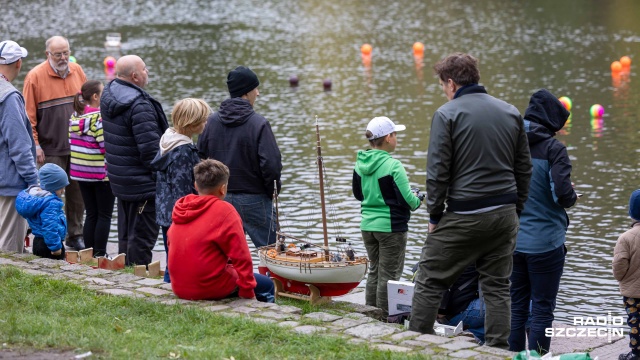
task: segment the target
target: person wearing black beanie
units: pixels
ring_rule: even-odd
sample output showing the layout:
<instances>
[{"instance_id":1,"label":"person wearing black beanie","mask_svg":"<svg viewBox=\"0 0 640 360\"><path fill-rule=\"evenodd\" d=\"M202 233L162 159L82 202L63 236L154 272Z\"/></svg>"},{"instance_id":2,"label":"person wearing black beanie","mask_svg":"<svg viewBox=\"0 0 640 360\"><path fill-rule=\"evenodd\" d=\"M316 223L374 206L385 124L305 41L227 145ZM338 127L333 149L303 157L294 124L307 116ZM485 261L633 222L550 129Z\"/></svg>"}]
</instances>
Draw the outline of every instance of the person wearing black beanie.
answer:
<instances>
[{"instance_id":1,"label":"person wearing black beanie","mask_svg":"<svg viewBox=\"0 0 640 360\"><path fill-rule=\"evenodd\" d=\"M257 76L253 71L246 67L242 66L238 66L233 70L229 72L227 79L227 84L231 99L232 98L241 97L246 94L257 88L260 84L259 80Z\"/></svg>"},{"instance_id":2,"label":"person wearing black beanie","mask_svg":"<svg viewBox=\"0 0 640 360\"><path fill-rule=\"evenodd\" d=\"M281 154L269 122L252 108L259 94L260 82L257 75L248 67L239 66L228 72L227 81L230 97L222 102L218 111L209 116L204 131L199 137L197 147L208 158L212 158L222 162L230 169L230 177L228 181L228 191L225 200L234 206L242 218L244 230L250 237L256 248L274 243L276 238L275 229L275 217L271 210L274 186L279 193L281 186L280 180L282 168Z\"/></svg>"}]
</instances>

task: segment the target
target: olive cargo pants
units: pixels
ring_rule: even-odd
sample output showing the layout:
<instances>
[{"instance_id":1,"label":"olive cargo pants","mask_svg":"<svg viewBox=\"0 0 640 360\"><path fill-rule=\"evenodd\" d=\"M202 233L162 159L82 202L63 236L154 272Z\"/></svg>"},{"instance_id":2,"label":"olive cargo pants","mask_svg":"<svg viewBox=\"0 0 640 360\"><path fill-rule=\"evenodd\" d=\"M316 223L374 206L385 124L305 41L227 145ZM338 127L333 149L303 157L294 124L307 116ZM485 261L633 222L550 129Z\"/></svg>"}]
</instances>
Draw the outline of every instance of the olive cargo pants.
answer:
<instances>
[{"instance_id":1,"label":"olive cargo pants","mask_svg":"<svg viewBox=\"0 0 640 360\"><path fill-rule=\"evenodd\" d=\"M486 345L508 349L508 338L510 334L510 284L509 279L512 269L513 255L519 224L514 205L506 205L488 212L475 214L458 214L449 212L444 215L435 230L429 235L423 248L415 283L410 324L410 330L433 334L433 326L444 291L450 287L469 264L474 262L480 275L479 281L486 305L485 328Z\"/></svg>"}]
</instances>

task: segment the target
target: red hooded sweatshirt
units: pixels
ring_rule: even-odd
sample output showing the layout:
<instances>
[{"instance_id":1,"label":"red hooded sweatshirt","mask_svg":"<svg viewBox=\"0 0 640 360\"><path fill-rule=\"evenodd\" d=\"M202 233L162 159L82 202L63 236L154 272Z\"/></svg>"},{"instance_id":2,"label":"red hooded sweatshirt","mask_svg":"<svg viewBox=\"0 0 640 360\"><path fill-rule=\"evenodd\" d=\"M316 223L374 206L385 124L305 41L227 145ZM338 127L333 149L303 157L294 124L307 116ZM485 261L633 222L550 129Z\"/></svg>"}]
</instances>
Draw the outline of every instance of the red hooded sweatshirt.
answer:
<instances>
[{"instance_id":1,"label":"red hooded sweatshirt","mask_svg":"<svg viewBox=\"0 0 640 360\"><path fill-rule=\"evenodd\" d=\"M214 196L202 196L190 194L176 201L172 215L173 223L168 231L169 259L172 289L179 298L193 300L226 298L238 287L240 298L253 298L256 282L253 272L252 260L244 233L240 216L232 205Z\"/></svg>"}]
</instances>

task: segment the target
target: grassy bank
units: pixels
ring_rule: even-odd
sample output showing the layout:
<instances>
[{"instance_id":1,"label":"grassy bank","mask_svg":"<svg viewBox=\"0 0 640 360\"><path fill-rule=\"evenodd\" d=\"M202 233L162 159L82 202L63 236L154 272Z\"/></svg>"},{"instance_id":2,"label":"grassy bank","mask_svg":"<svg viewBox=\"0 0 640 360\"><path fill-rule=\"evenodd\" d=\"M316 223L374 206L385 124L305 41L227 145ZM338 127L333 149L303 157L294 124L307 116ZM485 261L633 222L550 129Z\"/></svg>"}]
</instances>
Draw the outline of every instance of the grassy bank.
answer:
<instances>
[{"instance_id":1,"label":"grassy bank","mask_svg":"<svg viewBox=\"0 0 640 360\"><path fill-rule=\"evenodd\" d=\"M88 290L70 282L29 275L13 267L0 267L0 342L14 346L41 349L74 350L78 354L91 351L98 357L109 358L144 358L245 359L401 359L421 358L416 356L371 350L365 346L348 344L344 339L327 336L310 336L297 334L273 324L257 323L247 319L227 317L191 306L174 305L170 306L133 298L96 295L94 291Z\"/></svg>"}]
</instances>

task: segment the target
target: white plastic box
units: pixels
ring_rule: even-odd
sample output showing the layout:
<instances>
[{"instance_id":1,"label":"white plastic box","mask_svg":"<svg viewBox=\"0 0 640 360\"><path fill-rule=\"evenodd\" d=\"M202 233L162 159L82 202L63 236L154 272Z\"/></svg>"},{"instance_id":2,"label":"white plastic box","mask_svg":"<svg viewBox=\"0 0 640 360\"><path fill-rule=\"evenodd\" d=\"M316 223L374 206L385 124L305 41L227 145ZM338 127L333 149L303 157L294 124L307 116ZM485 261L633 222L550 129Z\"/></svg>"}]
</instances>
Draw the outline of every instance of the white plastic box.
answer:
<instances>
[{"instance_id":1,"label":"white plastic box","mask_svg":"<svg viewBox=\"0 0 640 360\"><path fill-rule=\"evenodd\" d=\"M387 282L388 298L388 302L389 314L390 316L402 313L411 312L412 300L414 292L414 283L405 281L395 281L391 280Z\"/></svg>"}]
</instances>

